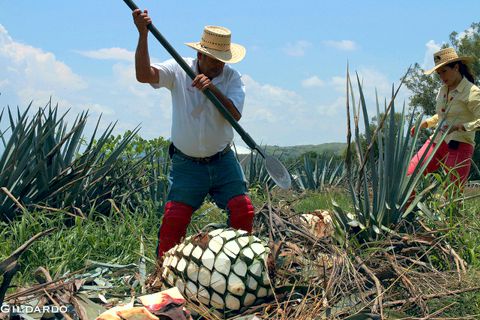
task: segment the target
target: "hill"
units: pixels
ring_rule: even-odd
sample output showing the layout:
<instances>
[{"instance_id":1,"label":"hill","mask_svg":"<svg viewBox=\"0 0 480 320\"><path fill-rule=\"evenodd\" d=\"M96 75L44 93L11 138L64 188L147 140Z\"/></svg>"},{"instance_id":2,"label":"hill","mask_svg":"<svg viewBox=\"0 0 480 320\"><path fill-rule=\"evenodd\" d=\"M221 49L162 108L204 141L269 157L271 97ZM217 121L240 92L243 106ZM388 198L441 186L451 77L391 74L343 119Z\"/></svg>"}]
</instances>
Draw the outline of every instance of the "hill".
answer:
<instances>
[{"instance_id":1,"label":"hill","mask_svg":"<svg viewBox=\"0 0 480 320\"><path fill-rule=\"evenodd\" d=\"M308 153L312 153L332 155L336 155L340 156L343 152L346 147L346 143L323 143L325 144L311 145L303 145L280 147L282 146L266 146L267 153L276 155L281 156L282 159L295 159L303 154Z\"/></svg>"}]
</instances>

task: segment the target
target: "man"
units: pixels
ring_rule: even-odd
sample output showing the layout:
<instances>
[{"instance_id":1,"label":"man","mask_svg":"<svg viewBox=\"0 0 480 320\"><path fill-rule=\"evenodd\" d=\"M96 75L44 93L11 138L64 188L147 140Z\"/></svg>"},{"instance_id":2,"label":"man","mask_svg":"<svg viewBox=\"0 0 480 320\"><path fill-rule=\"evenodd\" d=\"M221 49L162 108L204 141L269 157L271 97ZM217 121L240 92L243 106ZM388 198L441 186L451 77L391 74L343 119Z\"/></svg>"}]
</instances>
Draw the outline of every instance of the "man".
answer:
<instances>
[{"instance_id":1,"label":"man","mask_svg":"<svg viewBox=\"0 0 480 320\"><path fill-rule=\"evenodd\" d=\"M148 83L155 88L165 87L171 91L173 113L170 152L172 163L169 176L170 186L162 222L159 232L159 241L157 252L159 258L184 237L193 212L201 205L205 197L210 194L219 208L226 209L229 215L229 225L234 228L252 232L254 211L250 198L246 195L247 189L243 172L230 146L233 138L233 129L216 108L202 92L207 88L217 97L237 121L241 118L245 95L244 85L239 73L226 64L240 62L245 55L245 47L230 42L231 34L227 28L212 26L205 27L201 42L185 44L197 51L196 59L189 58L184 60L198 74L192 81L179 65L172 59L160 64L150 64L147 39L148 33L147 25L152 22L146 10L136 9L133 13L134 22L139 32L139 38L135 57L136 77L139 82Z\"/></svg>"}]
</instances>

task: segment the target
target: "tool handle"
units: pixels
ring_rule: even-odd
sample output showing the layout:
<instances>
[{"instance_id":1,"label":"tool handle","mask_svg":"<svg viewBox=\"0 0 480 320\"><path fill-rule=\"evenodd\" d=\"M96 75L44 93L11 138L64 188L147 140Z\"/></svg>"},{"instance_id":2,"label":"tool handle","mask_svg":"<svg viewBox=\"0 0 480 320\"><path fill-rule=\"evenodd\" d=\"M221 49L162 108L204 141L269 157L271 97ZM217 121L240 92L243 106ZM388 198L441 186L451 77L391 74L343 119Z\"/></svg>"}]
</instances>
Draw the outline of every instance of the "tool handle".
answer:
<instances>
[{"instance_id":1,"label":"tool handle","mask_svg":"<svg viewBox=\"0 0 480 320\"><path fill-rule=\"evenodd\" d=\"M253 139L238 123L217 97L208 89L208 88L203 91L207 97L214 105L217 109L232 126L237 132L241 137L244 142L252 149L256 149L264 157L264 153L259 150L260 149ZM147 27L148 29L167 51L176 61L192 80L197 76L190 67L184 60L163 36L153 24L154 23L150 23ZM133 11L140 8L131 0L123 0L129 7Z\"/></svg>"}]
</instances>

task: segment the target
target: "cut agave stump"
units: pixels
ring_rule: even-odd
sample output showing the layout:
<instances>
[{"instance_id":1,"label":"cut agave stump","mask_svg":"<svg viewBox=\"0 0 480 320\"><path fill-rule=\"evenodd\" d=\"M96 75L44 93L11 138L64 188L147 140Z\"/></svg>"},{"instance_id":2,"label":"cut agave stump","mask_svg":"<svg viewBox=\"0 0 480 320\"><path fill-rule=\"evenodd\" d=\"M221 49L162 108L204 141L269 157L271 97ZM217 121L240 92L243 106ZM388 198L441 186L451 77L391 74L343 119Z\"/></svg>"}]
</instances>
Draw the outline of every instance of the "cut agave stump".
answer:
<instances>
[{"instance_id":1,"label":"cut agave stump","mask_svg":"<svg viewBox=\"0 0 480 320\"><path fill-rule=\"evenodd\" d=\"M267 267L267 258L270 250L262 240L243 231L231 229L217 229L208 233L203 233L189 237L182 243L169 250L165 255L162 277L165 286L176 286L187 297L202 304L216 313L221 315L240 312L270 296L272 292Z\"/></svg>"}]
</instances>

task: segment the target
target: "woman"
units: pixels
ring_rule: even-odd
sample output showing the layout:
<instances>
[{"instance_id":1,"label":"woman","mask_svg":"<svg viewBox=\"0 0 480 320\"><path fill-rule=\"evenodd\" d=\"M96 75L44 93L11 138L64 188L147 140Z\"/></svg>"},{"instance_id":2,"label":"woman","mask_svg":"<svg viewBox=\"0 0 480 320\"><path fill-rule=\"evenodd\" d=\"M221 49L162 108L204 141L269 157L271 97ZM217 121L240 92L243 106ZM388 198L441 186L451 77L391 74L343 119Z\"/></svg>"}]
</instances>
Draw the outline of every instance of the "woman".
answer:
<instances>
[{"instance_id":1,"label":"woman","mask_svg":"<svg viewBox=\"0 0 480 320\"><path fill-rule=\"evenodd\" d=\"M421 122L420 128L430 128L439 125L444 129L450 130L425 169L424 174L438 170L441 165L445 165L451 172L451 178L457 185L462 186L468 179L475 142L475 131L480 128L480 89L473 84L475 80L466 63L473 61L472 57L459 57L453 48L447 48L434 53L435 67L424 73L428 75L436 71L443 83L436 100L436 114L432 117ZM427 152L426 159L430 156L442 135L441 131L428 149L432 137L428 139L416 155L411 159L408 170L408 175L412 174L419 163L422 156ZM411 128L411 135L415 133L415 127Z\"/></svg>"}]
</instances>

